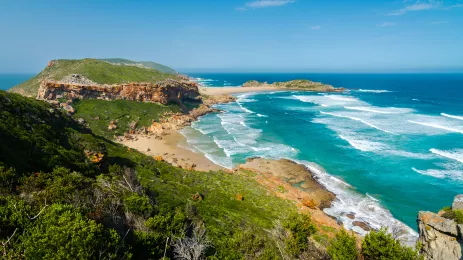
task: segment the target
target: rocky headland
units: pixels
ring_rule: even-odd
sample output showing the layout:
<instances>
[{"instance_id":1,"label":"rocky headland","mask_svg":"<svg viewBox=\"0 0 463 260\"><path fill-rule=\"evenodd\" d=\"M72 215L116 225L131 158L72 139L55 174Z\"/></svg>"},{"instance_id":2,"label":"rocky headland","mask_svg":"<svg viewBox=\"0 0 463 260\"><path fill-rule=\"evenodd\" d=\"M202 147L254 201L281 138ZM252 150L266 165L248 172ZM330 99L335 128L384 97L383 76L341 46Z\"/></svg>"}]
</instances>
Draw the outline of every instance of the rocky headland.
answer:
<instances>
[{"instance_id":1,"label":"rocky headland","mask_svg":"<svg viewBox=\"0 0 463 260\"><path fill-rule=\"evenodd\" d=\"M169 79L155 83L145 83L107 84L99 84L95 83L81 75L74 75L65 78L65 81L53 81L49 80L41 82L36 99L48 101L54 101L63 100L67 102L80 99L127 100L145 102L156 102L166 105L171 102L177 103L182 107L185 100L197 101L201 99L197 84L195 82L180 80L173 80Z\"/></svg>"},{"instance_id":2,"label":"rocky headland","mask_svg":"<svg viewBox=\"0 0 463 260\"><path fill-rule=\"evenodd\" d=\"M343 88L336 88L331 85L326 84L319 82L315 82L308 80L295 80L284 82L273 82L275 83L260 82L253 80L244 83L242 87L247 88L256 88L260 87L265 88L271 88L291 90L299 90L319 92L342 92L346 90Z\"/></svg>"},{"instance_id":3,"label":"rocky headland","mask_svg":"<svg viewBox=\"0 0 463 260\"><path fill-rule=\"evenodd\" d=\"M338 224L336 220L324 213L322 209L330 207L332 202L337 197L333 193L329 191L317 181L313 173L306 167L293 161L285 159L275 160L260 158L248 158L246 163L239 166L233 171L236 173L242 173L251 172L257 182L268 189L270 192L279 197L295 202L299 209L310 213L314 221L318 224L331 227L339 230L342 226Z\"/></svg>"}]
</instances>

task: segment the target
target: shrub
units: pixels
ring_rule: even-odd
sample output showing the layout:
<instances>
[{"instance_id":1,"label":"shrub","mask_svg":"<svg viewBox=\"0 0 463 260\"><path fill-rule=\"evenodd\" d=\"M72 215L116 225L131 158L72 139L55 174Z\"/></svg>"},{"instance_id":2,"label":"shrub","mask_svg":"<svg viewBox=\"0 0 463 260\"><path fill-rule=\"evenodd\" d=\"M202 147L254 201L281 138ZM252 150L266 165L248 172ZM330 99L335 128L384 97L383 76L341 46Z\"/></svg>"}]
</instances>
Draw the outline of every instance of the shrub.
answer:
<instances>
[{"instance_id":1,"label":"shrub","mask_svg":"<svg viewBox=\"0 0 463 260\"><path fill-rule=\"evenodd\" d=\"M146 196L139 195L135 193L133 193L133 194L124 198L124 203L126 210L127 210L132 213L142 216L146 216L147 217L151 215L154 209L150 202L148 197Z\"/></svg>"},{"instance_id":2,"label":"shrub","mask_svg":"<svg viewBox=\"0 0 463 260\"><path fill-rule=\"evenodd\" d=\"M445 207L441 210L445 211L442 215L442 217L453 220L459 224L463 224L463 211L459 210L452 210L452 208L450 207Z\"/></svg>"},{"instance_id":3,"label":"shrub","mask_svg":"<svg viewBox=\"0 0 463 260\"><path fill-rule=\"evenodd\" d=\"M289 253L294 256L298 256L307 248L308 242L308 238L316 232L316 229L309 215L293 213L284 221L283 226L286 229L290 232L290 237L286 241L286 248Z\"/></svg>"},{"instance_id":4,"label":"shrub","mask_svg":"<svg viewBox=\"0 0 463 260\"><path fill-rule=\"evenodd\" d=\"M23 245L26 259L106 259L112 256L110 252L115 252L115 249L119 242L119 237L114 230L104 230L103 226L92 220L87 219L71 206L54 204L44 211L43 215L38 218L38 223L31 228L27 229L24 235L24 241Z\"/></svg>"},{"instance_id":5,"label":"shrub","mask_svg":"<svg viewBox=\"0 0 463 260\"><path fill-rule=\"evenodd\" d=\"M0 194L10 194L12 190L17 181L15 169L9 168L10 169L5 168L0 164Z\"/></svg>"},{"instance_id":6,"label":"shrub","mask_svg":"<svg viewBox=\"0 0 463 260\"><path fill-rule=\"evenodd\" d=\"M406 246L402 246L399 241L395 240L392 235L387 232L387 229L382 229L378 231L373 231L366 235L362 243L362 254L365 260L388 260L390 259L405 260L424 259L419 256L418 252L412 248Z\"/></svg>"},{"instance_id":7,"label":"shrub","mask_svg":"<svg viewBox=\"0 0 463 260\"><path fill-rule=\"evenodd\" d=\"M328 253L333 260L355 260L359 258L359 253L356 244L356 240L355 236L351 235L343 229L342 231L337 233L335 237L331 242L327 249Z\"/></svg>"}]
</instances>

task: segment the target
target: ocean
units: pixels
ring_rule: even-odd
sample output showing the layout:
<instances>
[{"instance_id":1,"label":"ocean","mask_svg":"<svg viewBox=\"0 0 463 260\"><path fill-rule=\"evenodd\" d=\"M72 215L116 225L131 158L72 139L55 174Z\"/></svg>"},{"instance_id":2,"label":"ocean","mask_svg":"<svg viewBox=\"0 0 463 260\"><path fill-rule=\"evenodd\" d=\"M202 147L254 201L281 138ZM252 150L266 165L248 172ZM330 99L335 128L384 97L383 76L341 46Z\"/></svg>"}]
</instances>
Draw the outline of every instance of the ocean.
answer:
<instances>
[{"instance_id":1,"label":"ocean","mask_svg":"<svg viewBox=\"0 0 463 260\"><path fill-rule=\"evenodd\" d=\"M35 75L31 74L0 74L0 90L7 90L12 87L25 81L29 79Z\"/></svg>"},{"instance_id":2,"label":"ocean","mask_svg":"<svg viewBox=\"0 0 463 260\"><path fill-rule=\"evenodd\" d=\"M411 243L417 236L416 218L419 210L436 211L451 204L455 195L463 192L463 74L252 74L190 73L189 75L202 84L215 87L238 86L248 80L255 80L272 82L296 79L308 79L350 89L348 93L313 93L294 91L239 94L237 102L217 105L223 112L202 117L190 127L183 129L182 133L187 137L189 148L203 153L214 162L228 168L244 162L248 157L255 156L270 158L288 158L307 165L316 175L320 182L337 195L337 200L325 212L335 217L348 228L362 234L367 233L355 224L355 220L365 222L375 229L385 225L394 231L403 230L403 238ZM349 218L354 213L355 219Z\"/></svg>"}]
</instances>

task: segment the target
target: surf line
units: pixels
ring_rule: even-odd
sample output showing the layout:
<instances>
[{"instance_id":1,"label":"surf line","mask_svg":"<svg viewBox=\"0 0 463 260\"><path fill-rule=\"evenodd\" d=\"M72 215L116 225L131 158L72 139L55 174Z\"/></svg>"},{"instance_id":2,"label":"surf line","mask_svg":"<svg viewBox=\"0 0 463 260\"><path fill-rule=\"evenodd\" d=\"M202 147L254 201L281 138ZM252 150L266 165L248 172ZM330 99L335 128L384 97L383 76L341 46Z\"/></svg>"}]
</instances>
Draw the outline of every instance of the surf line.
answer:
<instances>
[{"instance_id":1,"label":"surf line","mask_svg":"<svg viewBox=\"0 0 463 260\"><path fill-rule=\"evenodd\" d=\"M365 121L365 120L359 118L346 116L330 113L321 111L320 113L336 117L351 119L351 120L358 121L375 129L388 133L395 135L399 135L397 133L383 129L374 125L370 123Z\"/></svg>"}]
</instances>

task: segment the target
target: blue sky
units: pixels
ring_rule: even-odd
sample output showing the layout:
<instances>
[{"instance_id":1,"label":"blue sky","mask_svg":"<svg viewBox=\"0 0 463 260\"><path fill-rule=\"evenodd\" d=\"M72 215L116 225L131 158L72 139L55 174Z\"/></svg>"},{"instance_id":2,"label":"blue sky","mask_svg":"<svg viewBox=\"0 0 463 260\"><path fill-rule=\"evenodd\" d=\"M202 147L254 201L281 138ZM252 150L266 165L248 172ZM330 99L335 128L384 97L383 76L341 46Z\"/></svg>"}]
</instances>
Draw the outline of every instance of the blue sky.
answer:
<instances>
[{"instance_id":1,"label":"blue sky","mask_svg":"<svg viewBox=\"0 0 463 260\"><path fill-rule=\"evenodd\" d=\"M45 66L48 60L62 58L105 57L121 57L136 60L149 60L159 62L181 70L266 71L324 71L328 72L399 71L403 70L434 71L463 70L463 0L430 1L426 0L369 1L275 0L258 1L254 0L154 0L148 1L136 0L80 1L4 0L0 4L0 72L38 72Z\"/></svg>"}]
</instances>

